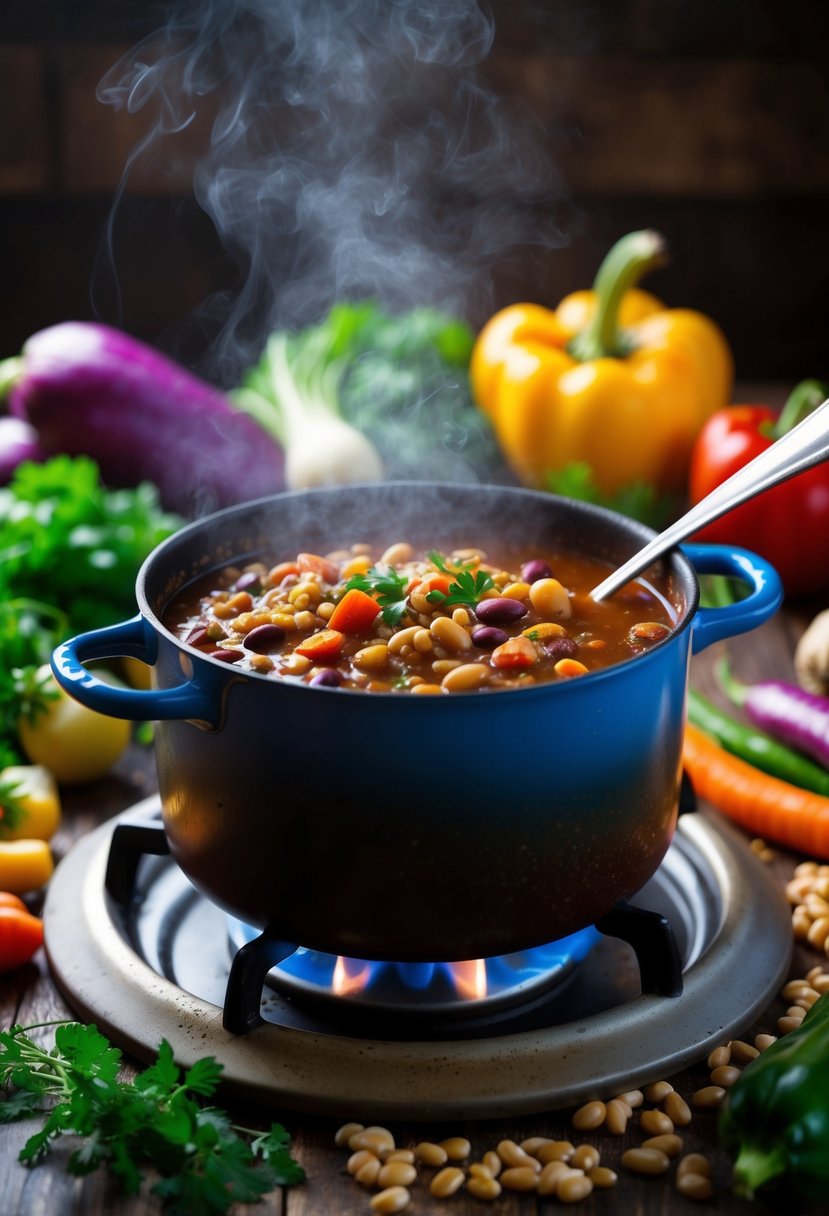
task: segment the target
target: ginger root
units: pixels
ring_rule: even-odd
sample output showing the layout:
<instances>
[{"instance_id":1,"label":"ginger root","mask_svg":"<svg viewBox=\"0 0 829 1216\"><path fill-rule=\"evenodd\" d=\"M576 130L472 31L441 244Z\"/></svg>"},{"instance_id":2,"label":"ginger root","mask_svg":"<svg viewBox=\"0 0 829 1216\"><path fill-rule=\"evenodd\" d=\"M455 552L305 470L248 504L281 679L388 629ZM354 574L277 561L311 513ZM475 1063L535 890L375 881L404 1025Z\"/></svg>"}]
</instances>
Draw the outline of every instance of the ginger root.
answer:
<instances>
[{"instance_id":1,"label":"ginger root","mask_svg":"<svg viewBox=\"0 0 829 1216\"><path fill-rule=\"evenodd\" d=\"M824 696L829 696L829 608L817 614L802 635L796 647L794 657L794 670L798 684L807 691Z\"/></svg>"}]
</instances>

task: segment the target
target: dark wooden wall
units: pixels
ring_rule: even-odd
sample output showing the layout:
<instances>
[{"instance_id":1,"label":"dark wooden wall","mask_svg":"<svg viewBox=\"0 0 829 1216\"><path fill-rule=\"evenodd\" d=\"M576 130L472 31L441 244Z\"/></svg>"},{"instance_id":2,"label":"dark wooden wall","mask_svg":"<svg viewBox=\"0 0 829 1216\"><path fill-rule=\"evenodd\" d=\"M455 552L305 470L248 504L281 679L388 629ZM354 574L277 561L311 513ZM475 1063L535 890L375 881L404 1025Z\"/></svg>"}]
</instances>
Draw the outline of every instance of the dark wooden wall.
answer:
<instances>
[{"instance_id":1,"label":"dark wooden wall","mask_svg":"<svg viewBox=\"0 0 829 1216\"><path fill-rule=\"evenodd\" d=\"M466 309L475 324L493 307L524 297L553 305L564 292L589 284L604 250L624 231L652 225L667 235L673 258L647 285L671 304L696 307L716 317L732 341L740 377L793 380L829 370L829 6L818 0L492 0L496 39L480 70L482 86L497 97L539 164L522 168L512 192L508 175L445 193L435 204L458 215L483 196L508 227L516 219L517 246L481 260L488 284ZM148 340L197 354L206 332L191 319L210 294L234 287L238 273L212 222L191 196L188 166L142 162L119 205L109 250L106 226L127 156L142 132L141 118L96 101L96 86L120 54L163 23L162 9L134 0L41 0L0 14L0 239L3 254L0 287L1 353L14 353L30 332L68 317L100 316Z\"/></svg>"}]
</instances>

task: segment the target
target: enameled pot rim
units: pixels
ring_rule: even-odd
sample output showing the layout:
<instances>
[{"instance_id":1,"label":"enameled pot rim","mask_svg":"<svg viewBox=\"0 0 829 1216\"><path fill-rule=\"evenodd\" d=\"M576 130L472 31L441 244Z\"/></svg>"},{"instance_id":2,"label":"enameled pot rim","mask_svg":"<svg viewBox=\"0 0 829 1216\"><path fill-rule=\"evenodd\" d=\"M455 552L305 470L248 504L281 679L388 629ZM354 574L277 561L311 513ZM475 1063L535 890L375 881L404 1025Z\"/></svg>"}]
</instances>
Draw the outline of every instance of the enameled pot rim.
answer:
<instances>
[{"instance_id":1,"label":"enameled pot rim","mask_svg":"<svg viewBox=\"0 0 829 1216\"><path fill-rule=\"evenodd\" d=\"M142 616L189 659L228 672L228 664L191 648L162 622L161 615L175 594L194 580L235 560L231 557L207 564L203 571L194 571L166 601L160 612L154 610L147 592L147 581L166 557L193 537L223 529L235 517L260 513L279 504L313 500L318 496L350 494L357 496L391 487L401 494L465 493L506 495L517 502L526 501L554 512L558 505L630 537L643 546L657 534L645 524L599 505L522 487L415 481L360 483L286 491L232 505L186 524L158 545L141 565L136 582L136 596ZM292 680L281 680L268 673L233 671L235 679L263 682L300 695L329 695L413 702L433 705L450 703L459 697L476 700L507 697L566 696L576 680L549 681L520 688L478 689L453 693L451 697L403 698L394 690L370 692L359 689L312 685ZM681 636L689 629L699 605L700 591L697 575L690 560L678 547L656 563L681 578L684 605L677 604L677 596L666 598L677 618L668 636L628 659L578 676L578 685L593 684L618 678L634 659L638 664L658 661L660 651L677 644Z\"/></svg>"}]
</instances>

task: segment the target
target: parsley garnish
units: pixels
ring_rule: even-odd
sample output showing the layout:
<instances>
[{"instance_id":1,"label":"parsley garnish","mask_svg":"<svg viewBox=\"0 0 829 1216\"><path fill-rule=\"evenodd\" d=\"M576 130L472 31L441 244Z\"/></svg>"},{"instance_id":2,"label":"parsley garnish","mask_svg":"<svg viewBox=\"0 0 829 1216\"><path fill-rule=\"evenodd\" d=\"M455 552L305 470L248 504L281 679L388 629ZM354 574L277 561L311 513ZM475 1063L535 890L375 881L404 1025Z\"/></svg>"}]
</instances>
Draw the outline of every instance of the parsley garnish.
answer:
<instances>
[{"instance_id":1,"label":"parsley garnish","mask_svg":"<svg viewBox=\"0 0 829 1216\"><path fill-rule=\"evenodd\" d=\"M173 1216L213 1216L227 1211L234 1203L256 1203L277 1186L302 1182L305 1173L289 1153L290 1138L280 1123L263 1132L234 1125L223 1111L200 1101L216 1092L222 1068L211 1056L196 1061L183 1075L174 1061L171 1046L162 1039L156 1062L128 1082L117 1080L122 1054L93 1025L65 1022L56 1024L54 1049L47 1051L25 1033L38 1028L15 1026L0 1034L0 1079L14 1088L0 1104L0 1122L10 1122L38 1112L47 1112L41 1128L29 1138L18 1155L21 1162L32 1167L46 1159L55 1140L68 1133L81 1139L67 1161L68 1173L86 1176L101 1165L108 1167L126 1193L137 1194L149 1166L161 1176L151 1188Z\"/></svg>"},{"instance_id":2,"label":"parsley garnish","mask_svg":"<svg viewBox=\"0 0 829 1216\"><path fill-rule=\"evenodd\" d=\"M446 593L435 589L429 592L425 598L430 602L445 607L460 605L475 607L485 592L494 586L494 582L490 575L480 570L475 570L470 564L460 564L454 567L449 566L441 554L436 551L431 551L426 555L436 568L453 579Z\"/></svg>"},{"instance_id":3,"label":"parsley garnish","mask_svg":"<svg viewBox=\"0 0 829 1216\"><path fill-rule=\"evenodd\" d=\"M409 581L389 566L373 566L364 573L359 573L352 576L345 585L345 590L358 589L374 596L381 607L381 616L385 623L391 626L397 626L407 611L406 587Z\"/></svg>"}]
</instances>

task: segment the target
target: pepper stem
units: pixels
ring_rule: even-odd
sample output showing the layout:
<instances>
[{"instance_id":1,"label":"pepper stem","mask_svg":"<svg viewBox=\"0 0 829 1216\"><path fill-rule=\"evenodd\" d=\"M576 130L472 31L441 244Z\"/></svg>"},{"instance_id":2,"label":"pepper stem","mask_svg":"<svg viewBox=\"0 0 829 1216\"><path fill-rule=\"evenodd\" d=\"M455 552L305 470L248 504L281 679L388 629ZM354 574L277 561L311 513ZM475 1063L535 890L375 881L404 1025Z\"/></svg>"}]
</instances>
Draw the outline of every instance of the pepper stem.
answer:
<instances>
[{"instance_id":1,"label":"pepper stem","mask_svg":"<svg viewBox=\"0 0 829 1216\"><path fill-rule=\"evenodd\" d=\"M756 1145L743 1145L734 1164L734 1188L737 1193L748 1198L752 1197L757 1190L768 1181L785 1173L787 1166L786 1158L782 1149L778 1147L768 1150L763 1149Z\"/></svg>"},{"instance_id":2,"label":"pepper stem","mask_svg":"<svg viewBox=\"0 0 829 1216\"><path fill-rule=\"evenodd\" d=\"M652 230L639 230L620 238L607 254L597 273L593 287L596 298L596 309L587 327L568 344L568 352L579 361L587 361L603 357L621 357L631 352L632 345L619 326L619 311L623 295L638 283L645 273L666 261L667 248L663 236Z\"/></svg>"},{"instance_id":3,"label":"pepper stem","mask_svg":"<svg viewBox=\"0 0 829 1216\"><path fill-rule=\"evenodd\" d=\"M829 394L829 386L824 382L813 379L807 379L797 384L789 396L772 430L772 437L776 439L787 433L825 401Z\"/></svg>"}]
</instances>

